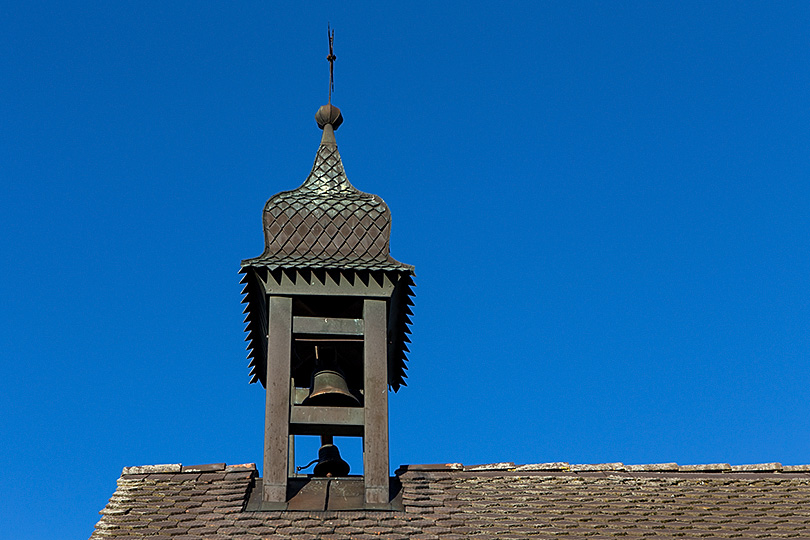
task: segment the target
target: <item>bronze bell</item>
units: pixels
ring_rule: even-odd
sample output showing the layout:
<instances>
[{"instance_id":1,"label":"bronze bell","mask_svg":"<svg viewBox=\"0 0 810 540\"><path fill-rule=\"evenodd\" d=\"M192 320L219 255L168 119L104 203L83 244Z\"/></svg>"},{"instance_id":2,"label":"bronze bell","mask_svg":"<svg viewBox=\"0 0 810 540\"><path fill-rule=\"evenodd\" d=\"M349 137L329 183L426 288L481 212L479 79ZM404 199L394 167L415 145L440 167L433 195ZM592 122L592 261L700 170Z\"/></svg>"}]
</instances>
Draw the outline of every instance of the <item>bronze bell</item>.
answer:
<instances>
[{"instance_id":1,"label":"bronze bell","mask_svg":"<svg viewBox=\"0 0 810 540\"><path fill-rule=\"evenodd\" d=\"M350 465L340 457L339 449L333 444L324 444L319 448L318 455L318 461L314 468L313 473L315 477L331 477L348 476L350 469Z\"/></svg>"},{"instance_id":2,"label":"bronze bell","mask_svg":"<svg viewBox=\"0 0 810 540\"><path fill-rule=\"evenodd\" d=\"M341 373L334 370L324 369L315 373L312 378L311 390L309 396L303 400L302 405L349 407L355 407L361 405L359 401L349 390L345 379Z\"/></svg>"}]
</instances>

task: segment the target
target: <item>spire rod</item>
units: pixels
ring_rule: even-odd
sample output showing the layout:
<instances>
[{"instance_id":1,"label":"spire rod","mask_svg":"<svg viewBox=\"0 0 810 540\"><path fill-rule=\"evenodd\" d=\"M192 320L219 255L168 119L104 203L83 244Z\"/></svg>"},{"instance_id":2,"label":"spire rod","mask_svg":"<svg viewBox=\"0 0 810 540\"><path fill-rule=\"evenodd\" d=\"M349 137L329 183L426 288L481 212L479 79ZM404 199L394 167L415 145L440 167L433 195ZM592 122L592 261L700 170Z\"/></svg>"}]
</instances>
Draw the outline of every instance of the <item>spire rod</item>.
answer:
<instances>
[{"instance_id":1,"label":"spire rod","mask_svg":"<svg viewBox=\"0 0 810 540\"><path fill-rule=\"evenodd\" d=\"M327 28L329 49L329 53L327 59L330 65L330 82L328 100L328 104L331 105L331 96L334 89L334 63L336 59L333 50L334 31L335 30L331 29L329 22Z\"/></svg>"}]
</instances>

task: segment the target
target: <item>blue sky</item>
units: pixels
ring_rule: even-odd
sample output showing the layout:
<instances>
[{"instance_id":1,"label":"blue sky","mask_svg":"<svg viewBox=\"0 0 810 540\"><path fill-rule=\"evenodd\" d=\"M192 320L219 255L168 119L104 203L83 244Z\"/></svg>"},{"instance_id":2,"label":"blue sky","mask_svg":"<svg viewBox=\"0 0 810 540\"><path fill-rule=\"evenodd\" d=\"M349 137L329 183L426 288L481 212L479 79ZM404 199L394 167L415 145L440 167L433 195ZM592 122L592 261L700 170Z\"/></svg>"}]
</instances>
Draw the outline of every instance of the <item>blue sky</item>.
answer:
<instances>
[{"instance_id":1,"label":"blue sky","mask_svg":"<svg viewBox=\"0 0 810 540\"><path fill-rule=\"evenodd\" d=\"M0 191L2 329L0 522L8 538L88 537L124 466L159 463L262 462L263 398L261 386L249 385L237 271L241 260L262 252L261 209L271 194L298 186L308 174L321 135L312 117L327 96L326 23L336 28L335 100L346 120L336 136L349 179L357 188L383 196L393 213L392 255L418 269L409 387L390 397L391 464L450 462L547 462L810 463L810 101L810 6L800 2L680 2L315 3L293 8L265 2L29 2L4 5L0 19ZM359 467L359 445L344 441L345 454ZM309 461L316 448L302 446L299 462Z\"/></svg>"}]
</instances>

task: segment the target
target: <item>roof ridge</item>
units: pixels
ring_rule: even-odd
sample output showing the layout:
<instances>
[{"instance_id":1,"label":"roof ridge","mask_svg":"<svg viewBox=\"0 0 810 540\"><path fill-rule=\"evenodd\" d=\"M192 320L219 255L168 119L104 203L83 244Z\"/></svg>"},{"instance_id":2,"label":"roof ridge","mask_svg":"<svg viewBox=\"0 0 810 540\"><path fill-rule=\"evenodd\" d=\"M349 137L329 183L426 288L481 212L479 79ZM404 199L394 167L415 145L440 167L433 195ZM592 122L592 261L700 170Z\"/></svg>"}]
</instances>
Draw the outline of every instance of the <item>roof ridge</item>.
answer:
<instances>
[{"instance_id":1,"label":"roof ridge","mask_svg":"<svg viewBox=\"0 0 810 540\"><path fill-rule=\"evenodd\" d=\"M574 473L583 472L668 472L711 473L739 473L810 472L810 465L783 465L777 462L731 465L727 463L713 463L680 465L675 462L642 464L626 464L619 462L592 464L571 464L567 462L551 462L515 465L511 461L485 464L465 465L458 463L436 464L415 464L403 465L396 471L397 475L411 471L429 472L454 471L472 472L499 471L522 472L570 472Z\"/></svg>"},{"instance_id":2,"label":"roof ridge","mask_svg":"<svg viewBox=\"0 0 810 540\"><path fill-rule=\"evenodd\" d=\"M219 471L228 472L257 471L256 463L249 463L229 465L225 463L217 463L187 466L178 463L176 464L167 464L145 465L124 467L122 471L122 475L170 473L178 473L213 472Z\"/></svg>"},{"instance_id":3,"label":"roof ridge","mask_svg":"<svg viewBox=\"0 0 810 540\"><path fill-rule=\"evenodd\" d=\"M397 475L407 472L429 472L452 471L462 472L491 471L535 472L539 471L552 472L605 472L609 471L624 472L686 472L719 473L810 472L810 464L784 465L778 462L731 465L727 463L714 463L679 465L675 462L640 464L625 464L621 462L615 462L592 464L573 464L566 462L551 462L524 464L517 465L512 462L488 463L490 464L465 465L458 463L432 464L409 464L400 466L396 471ZM225 471L257 471L256 463L248 463L228 465L223 462L197 465L162 464L131 466L123 468L122 475L165 473L187 473Z\"/></svg>"}]
</instances>

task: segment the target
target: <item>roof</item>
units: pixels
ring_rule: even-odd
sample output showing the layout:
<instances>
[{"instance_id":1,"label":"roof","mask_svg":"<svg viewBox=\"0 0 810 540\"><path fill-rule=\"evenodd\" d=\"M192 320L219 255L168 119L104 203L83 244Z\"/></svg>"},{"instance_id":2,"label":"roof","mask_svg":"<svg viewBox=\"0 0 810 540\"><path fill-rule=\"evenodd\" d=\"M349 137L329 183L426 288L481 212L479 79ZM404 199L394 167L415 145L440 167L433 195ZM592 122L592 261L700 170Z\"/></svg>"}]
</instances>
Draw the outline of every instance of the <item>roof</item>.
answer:
<instances>
[{"instance_id":1,"label":"roof","mask_svg":"<svg viewBox=\"0 0 810 540\"><path fill-rule=\"evenodd\" d=\"M310 268L403 271L413 274L413 266L401 263L392 258L389 253L391 214L386 204L379 196L365 193L355 188L347 179L330 124L325 131L310 174L301 186L294 190L280 192L267 201L263 214L265 249L261 256L243 261L241 267L290 268Z\"/></svg>"},{"instance_id":2,"label":"roof","mask_svg":"<svg viewBox=\"0 0 810 540\"><path fill-rule=\"evenodd\" d=\"M562 463L525 465L501 464L474 466L455 464L403 466L397 471L402 509L397 511L248 511L248 501L258 478L255 466L218 464L192 467L166 465L126 468L91 538L218 539L234 538L247 539L457 539L469 537L542 538L699 538L810 538L810 466L782 466L777 463L736 466L725 464L679 466L675 464L625 465L618 463L595 465L573 465Z\"/></svg>"}]
</instances>

